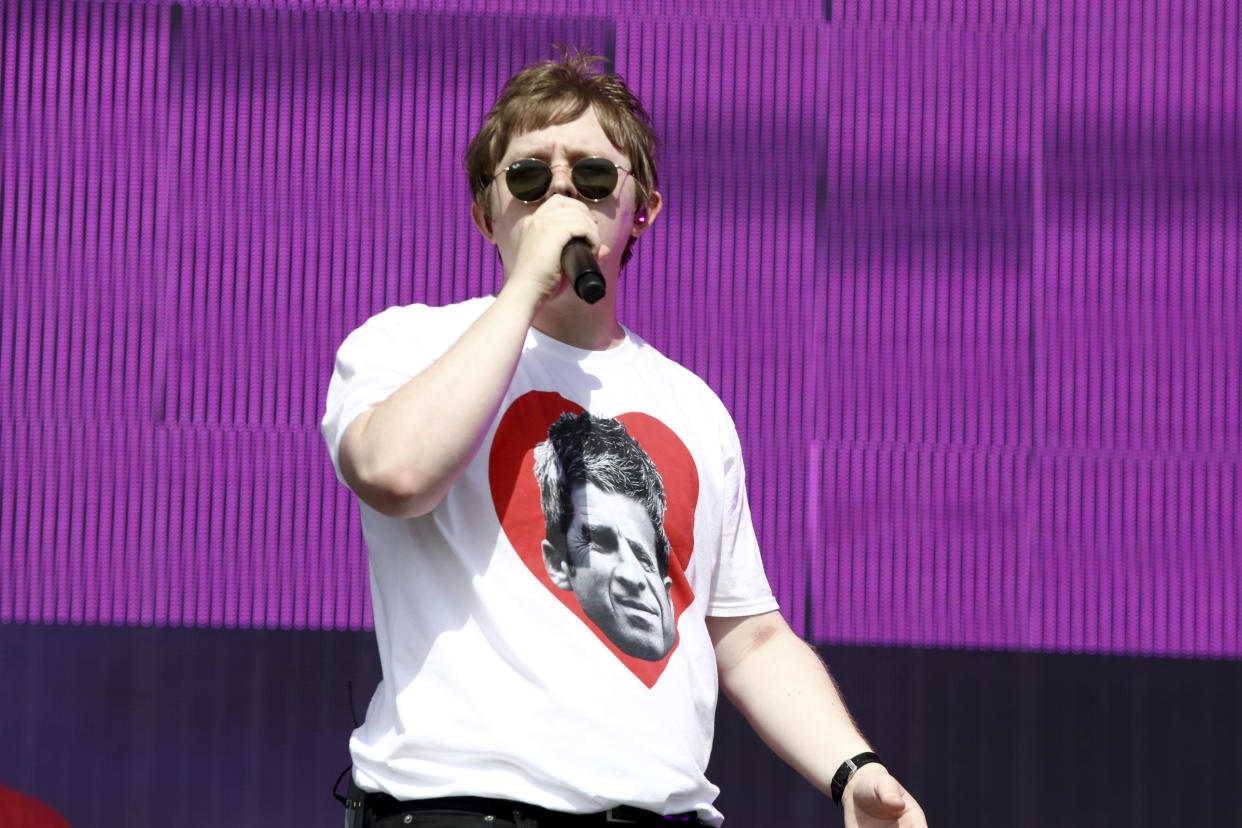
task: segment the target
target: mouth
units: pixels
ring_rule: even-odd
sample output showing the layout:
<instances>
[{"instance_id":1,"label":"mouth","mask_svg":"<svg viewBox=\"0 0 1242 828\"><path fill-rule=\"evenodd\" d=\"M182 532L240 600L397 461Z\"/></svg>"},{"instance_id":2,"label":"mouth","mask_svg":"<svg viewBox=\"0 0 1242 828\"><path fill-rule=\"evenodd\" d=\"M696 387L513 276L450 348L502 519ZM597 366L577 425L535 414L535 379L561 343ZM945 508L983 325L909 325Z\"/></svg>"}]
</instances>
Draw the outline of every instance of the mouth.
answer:
<instances>
[{"instance_id":1,"label":"mouth","mask_svg":"<svg viewBox=\"0 0 1242 828\"><path fill-rule=\"evenodd\" d=\"M647 615L656 616L659 614L656 609L645 602L638 599L626 597L617 597L613 600L616 605L624 608L632 612L637 612Z\"/></svg>"}]
</instances>

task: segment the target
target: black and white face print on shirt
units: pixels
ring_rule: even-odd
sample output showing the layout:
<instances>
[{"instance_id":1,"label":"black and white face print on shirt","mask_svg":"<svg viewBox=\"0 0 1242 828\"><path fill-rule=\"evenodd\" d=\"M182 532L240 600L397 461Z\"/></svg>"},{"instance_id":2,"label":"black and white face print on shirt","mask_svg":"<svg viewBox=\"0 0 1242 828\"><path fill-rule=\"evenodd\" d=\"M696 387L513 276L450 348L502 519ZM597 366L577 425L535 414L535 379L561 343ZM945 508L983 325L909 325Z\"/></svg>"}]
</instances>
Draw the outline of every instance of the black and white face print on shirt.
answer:
<instances>
[{"instance_id":1,"label":"black and white face print on shirt","mask_svg":"<svg viewBox=\"0 0 1242 828\"><path fill-rule=\"evenodd\" d=\"M677 646L677 619L694 598L684 571L693 553L693 523L698 494L698 474L689 451L673 431L652 416L633 412L610 418L595 417L554 392L531 391L514 402L500 419L489 458L489 479L495 507L506 536L533 575L586 625L615 656L649 687L654 686Z\"/></svg>"},{"instance_id":2,"label":"black and white face print on shirt","mask_svg":"<svg viewBox=\"0 0 1242 828\"><path fill-rule=\"evenodd\" d=\"M564 413L549 427L547 438L534 449L534 473L539 485L546 533L541 545L545 567L554 586L574 593L587 617L626 655L655 662L667 655L677 638L671 602L672 579L668 575L668 542L664 531L665 499L662 479L652 460L618 420L585 413Z\"/></svg>"}]
</instances>

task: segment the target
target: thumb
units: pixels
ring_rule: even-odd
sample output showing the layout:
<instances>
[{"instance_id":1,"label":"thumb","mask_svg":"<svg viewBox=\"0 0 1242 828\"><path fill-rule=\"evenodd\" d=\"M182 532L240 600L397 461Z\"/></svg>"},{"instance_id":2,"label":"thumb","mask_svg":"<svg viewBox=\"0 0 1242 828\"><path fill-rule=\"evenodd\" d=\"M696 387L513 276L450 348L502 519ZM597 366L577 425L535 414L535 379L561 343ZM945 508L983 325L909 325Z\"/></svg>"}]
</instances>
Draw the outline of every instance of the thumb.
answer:
<instances>
[{"instance_id":1,"label":"thumb","mask_svg":"<svg viewBox=\"0 0 1242 828\"><path fill-rule=\"evenodd\" d=\"M860 787L859 794L863 802L859 803L865 812L875 816L888 817L897 817L906 809L906 799L904 790L894 777L887 773L877 774L874 779L869 780L866 786Z\"/></svg>"}]
</instances>

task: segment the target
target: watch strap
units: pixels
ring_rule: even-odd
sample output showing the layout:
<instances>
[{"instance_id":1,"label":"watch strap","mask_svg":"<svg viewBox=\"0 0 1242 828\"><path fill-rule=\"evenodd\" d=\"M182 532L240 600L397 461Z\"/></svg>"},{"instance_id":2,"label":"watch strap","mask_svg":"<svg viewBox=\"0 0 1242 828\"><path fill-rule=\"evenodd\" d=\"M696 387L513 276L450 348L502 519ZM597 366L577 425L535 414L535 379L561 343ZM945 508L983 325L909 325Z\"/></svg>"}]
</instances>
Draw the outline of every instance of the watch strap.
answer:
<instances>
[{"instance_id":1,"label":"watch strap","mask_svg":"<svg viewBox=\"0 0 1242 828\"><path fill-rule=\"evenodd\" d=\"M844 761L835 773L830 786L830 794L835 804L840 805L845 787L856 771L867 764L880 762L880 758L875 752L866 751Z\"/></svg>"}]
</instances>

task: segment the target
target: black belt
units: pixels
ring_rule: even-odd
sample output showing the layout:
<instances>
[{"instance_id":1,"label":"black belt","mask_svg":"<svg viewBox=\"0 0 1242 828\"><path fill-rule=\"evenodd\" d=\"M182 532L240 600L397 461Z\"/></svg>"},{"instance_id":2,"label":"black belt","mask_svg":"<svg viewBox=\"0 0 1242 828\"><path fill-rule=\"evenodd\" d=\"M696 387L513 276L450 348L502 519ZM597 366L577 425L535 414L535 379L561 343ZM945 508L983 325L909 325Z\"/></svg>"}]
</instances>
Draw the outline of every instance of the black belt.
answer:
<instances>
[{"instance_id":1,"label":"black belt","mask_svg":"<svg viewBox=\"0 0 1242 828\"><path fill-rule=\"evenodd\" d=\"M363 808L367 825L396 816L424 811L437 810L463 811L515 822L515 815L533 822L539 828L582 828L586 826L614 826L629 825L642 826L701 825L694 811L670 815L663 815L631 806L621 805L602 812L583 814L575 814L556 811L525 803L509 800L468 796L457 796L405 801L396 799L384 793L365 793Z\"/></svg>"}]
</instances>

